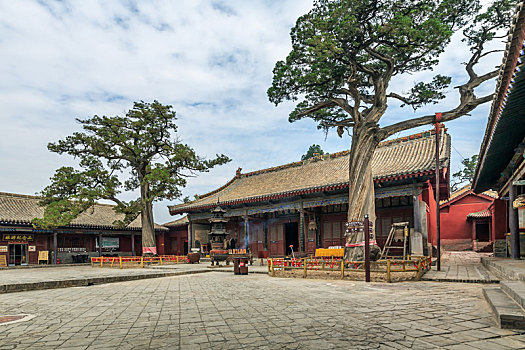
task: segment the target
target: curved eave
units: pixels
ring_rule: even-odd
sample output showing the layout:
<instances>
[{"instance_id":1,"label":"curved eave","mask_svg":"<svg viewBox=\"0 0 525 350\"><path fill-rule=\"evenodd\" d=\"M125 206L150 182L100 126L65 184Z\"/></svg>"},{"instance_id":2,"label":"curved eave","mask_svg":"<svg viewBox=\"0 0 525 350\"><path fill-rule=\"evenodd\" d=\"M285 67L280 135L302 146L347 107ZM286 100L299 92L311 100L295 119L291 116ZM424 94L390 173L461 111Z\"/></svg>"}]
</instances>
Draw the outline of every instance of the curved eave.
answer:
<instances>
[{"instance_id":1,"label":"curved eave","mask_svg":"<svg viewBox=\"0 0 525 350\"><path fill-rule=\"evenodd\" d=\"M340 183L303 189L278 193L272 194L226 201L221 202L221 205L228 206L233 206L237 205L250 204L272 200L310 194L314 193L334 191L344 189L349 187L348 181L344 183ZM383 177L374 179L374 183L381 183L427 176L435 174L435 170L433 167L431 170L427 170L415 173L400 174L396 175ZM217 204L213 203L208 204L191 206L173 206L169 207L170 214L174 215L213 208ZM449 167L442 167L441 171Z\"/></svg>"},{"instance_id":2,"label":"curved eave","mask_svg":"<svg viewBox=\"0 0 525 350\"><path fill-rule=\"evenodd\" d=\"M492 104L483 140L478 157L479 161L475 171L472 189L477 193L485 191L496 186L504 171L512 158L514 149L522 141L525 130L525 123L523 114L519 112L508 111L516 104L523 106L525 95L523 91L523 73L523 67L517 67L520 62L520 56L523 56L523 46L525 38L525 9L522 2L517 6L517 12L513 17L506 49L501 66ZM515 94L513 92L521 89L522 91Z\"/></svg>"}]
</instances>

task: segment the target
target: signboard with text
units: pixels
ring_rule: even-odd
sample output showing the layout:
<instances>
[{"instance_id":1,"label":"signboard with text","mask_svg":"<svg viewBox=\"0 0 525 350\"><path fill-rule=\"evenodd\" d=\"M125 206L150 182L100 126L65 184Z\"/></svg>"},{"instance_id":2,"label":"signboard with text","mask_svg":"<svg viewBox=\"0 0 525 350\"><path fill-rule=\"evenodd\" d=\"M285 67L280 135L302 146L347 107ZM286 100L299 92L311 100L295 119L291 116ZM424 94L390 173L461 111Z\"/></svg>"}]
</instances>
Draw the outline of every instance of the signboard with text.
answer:
<instances>
[{"instance_id":1,"label":"signboard with text","mask_svg":"<svg viewBox=\"0 0 525 350\"><path fill-rule=\"evenodd\" d=\"M2 236L2 240L5 241L33 241L34 239L34 235L32 234L20 234L16 233L18 234L3 234Z\"/></svg>"}]
</instances>

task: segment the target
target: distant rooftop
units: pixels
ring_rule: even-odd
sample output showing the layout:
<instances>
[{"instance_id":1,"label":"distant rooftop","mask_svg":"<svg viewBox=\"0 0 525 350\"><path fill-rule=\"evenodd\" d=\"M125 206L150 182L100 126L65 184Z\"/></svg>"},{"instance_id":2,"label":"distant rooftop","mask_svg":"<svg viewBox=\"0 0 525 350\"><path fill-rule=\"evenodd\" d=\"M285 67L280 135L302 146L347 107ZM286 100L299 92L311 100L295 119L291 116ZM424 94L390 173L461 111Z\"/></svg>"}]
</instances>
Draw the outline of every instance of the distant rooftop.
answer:
<instances>
[{"instance_id":1,"label":"distant rooftop","mask_svg":"<svg viewBox=\"0 0 525 350\"><path fill-rule=\"evenodd\" d=\"M31 224L32 219L36 217L41 218L44 213L44 207L39 205L40 197L29 195L0 192L0 224ZM100 228L105 229L114 228L113 223L115 221L124 219L124 214L117 213L113 210L114 205L97 203L92 207L79 215L68 227ZM123 230L141 230L142 227L140 215ZM155 224L155 230L167 230L163 226Z\"/></svg>"}]
</instances>

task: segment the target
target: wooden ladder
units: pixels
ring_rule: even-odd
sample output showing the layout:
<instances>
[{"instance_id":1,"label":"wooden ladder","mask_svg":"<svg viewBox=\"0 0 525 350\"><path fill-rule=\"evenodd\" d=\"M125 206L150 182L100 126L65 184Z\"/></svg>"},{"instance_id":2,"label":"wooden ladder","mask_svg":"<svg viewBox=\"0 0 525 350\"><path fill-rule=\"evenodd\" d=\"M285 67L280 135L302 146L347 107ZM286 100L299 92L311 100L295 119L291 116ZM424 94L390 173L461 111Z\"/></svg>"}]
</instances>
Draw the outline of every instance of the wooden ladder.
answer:
<instances>
[{"instance_id":1,"label":"wooden ladder","mask_svg":"<svg viewBox=\"0 0 525 350\"><path fill-rule=\"evenodd\" d=\"M404 261L407 258L408 242L409 222L400 222L398 223L393 223L390 231L382 251L380 259L384 259L389 257L389 253L390 249L403 249L403 253L402 257ZM392 245L396 230L403 227L403 246L396 246Z\"/></svg>"}]
</instances>

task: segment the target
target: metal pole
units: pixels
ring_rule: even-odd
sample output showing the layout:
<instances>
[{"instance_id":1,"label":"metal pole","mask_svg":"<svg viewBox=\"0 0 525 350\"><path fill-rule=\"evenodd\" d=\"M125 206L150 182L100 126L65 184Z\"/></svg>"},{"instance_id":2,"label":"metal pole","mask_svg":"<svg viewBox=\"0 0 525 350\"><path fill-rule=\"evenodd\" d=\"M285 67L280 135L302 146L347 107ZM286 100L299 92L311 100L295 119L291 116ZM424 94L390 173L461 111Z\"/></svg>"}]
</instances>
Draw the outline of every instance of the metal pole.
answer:
<instances>
[{"instance_id":1,"label":"metal pole","mask_svg":"<svg viewBox=\"0 0 525 350\"><path fill-rule=\"evenodd\" d=\"M366 282L370 282L370 249L369 240L370 238L369 217L367 213L364 217L364 227L365 257L365 280Z\"/></svg>"},{"instance_id":2,"label":"metal pole","mask_svg":"<svg viewBox=\"0 0 525 350\"><path fill-rule=\"evenodd\" d=\"M132 234L131 237L131 242L132 256L133 256L137 255L135 253L135 234Z\"/></svg>"},{"instance_id":3,"label":"metal pole","mask_svg":"<svg viewBox=\"0 0 525 350\"><path fill-rule=\"evenodd\" d=\"M513 207L513 203L516 198L517 194L517 190L516 186L511 184L509 187L509 227L511 235L511 243L512 259L520 259L520 242L519 227L518 210Z\"/></svg>"},{"instance_id":4,"label":"metal pole","mask_svg":"<svg viewBox=\"0 0 525 350\"><path fill-rule=\"evenodd\" d=\"M441 257L440 234L440 207L439 203L440 199L440 172L439 153L439 149L440 123L442 119L442 114L437 112L435 116L436 120L435 126L436 134L436 142L435 165L436 169L435 173L436 179L436 189L435 193L436 209L436 227L437 249L437 270L440 271L441 269Z\"/></svg>"}]
</instances>

